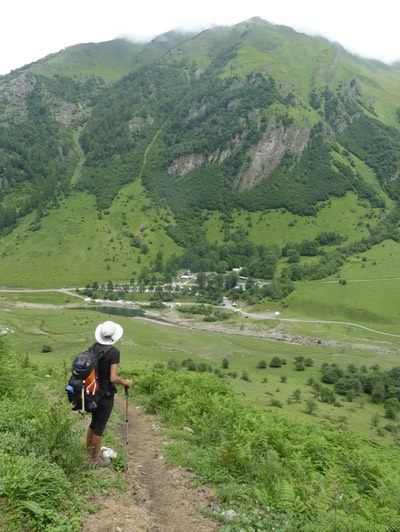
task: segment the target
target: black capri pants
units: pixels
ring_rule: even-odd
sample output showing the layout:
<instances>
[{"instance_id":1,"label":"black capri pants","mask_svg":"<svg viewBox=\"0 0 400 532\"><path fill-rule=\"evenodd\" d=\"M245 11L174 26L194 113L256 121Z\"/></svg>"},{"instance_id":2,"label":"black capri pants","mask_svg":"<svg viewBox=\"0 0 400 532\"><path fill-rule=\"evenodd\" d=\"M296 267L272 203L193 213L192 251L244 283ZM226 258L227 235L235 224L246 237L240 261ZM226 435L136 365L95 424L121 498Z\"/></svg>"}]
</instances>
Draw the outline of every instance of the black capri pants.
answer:
<instances>
[{"instance_id":1,"label":"black capri pants","mask_svg":"<svg viewBox=\"0 0 400 532\"><path fill-rule=\"evenodd\" d=\"M102 398L97 408L91 413L92 417L91 422L89 426L94 432L95 436L102 436L112 411L114 403L114 394L109 395Z\"/></svg>"}]
</instances>

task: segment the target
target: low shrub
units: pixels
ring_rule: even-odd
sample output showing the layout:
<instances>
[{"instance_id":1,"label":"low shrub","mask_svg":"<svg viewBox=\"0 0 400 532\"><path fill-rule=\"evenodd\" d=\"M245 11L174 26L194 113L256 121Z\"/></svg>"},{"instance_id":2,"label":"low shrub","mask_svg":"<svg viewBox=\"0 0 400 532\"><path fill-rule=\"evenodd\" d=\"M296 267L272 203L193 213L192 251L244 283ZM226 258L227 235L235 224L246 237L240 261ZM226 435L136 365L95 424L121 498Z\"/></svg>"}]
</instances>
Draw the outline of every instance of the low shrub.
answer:
<instances>
[{"instance_id":1,"label":"low shrub","mask_svg":"<svg viewBox=\"0 0 400 532\"><path fill-rule=\"evenodd\" d=\"M31 365L26 357L11 356L0 340L0 481L0 501L1 509L0 528L7 530L47 530L60 525L59 530L69 530L78 532L80 528L79 518L74 518L72 525L67 514L67 509L73 502L73 488L78 478L82 476L83 459L82 446L71 411L67 403L50 395L45 386L41 383L35 366Z\"/></svg>"}]
</instances>

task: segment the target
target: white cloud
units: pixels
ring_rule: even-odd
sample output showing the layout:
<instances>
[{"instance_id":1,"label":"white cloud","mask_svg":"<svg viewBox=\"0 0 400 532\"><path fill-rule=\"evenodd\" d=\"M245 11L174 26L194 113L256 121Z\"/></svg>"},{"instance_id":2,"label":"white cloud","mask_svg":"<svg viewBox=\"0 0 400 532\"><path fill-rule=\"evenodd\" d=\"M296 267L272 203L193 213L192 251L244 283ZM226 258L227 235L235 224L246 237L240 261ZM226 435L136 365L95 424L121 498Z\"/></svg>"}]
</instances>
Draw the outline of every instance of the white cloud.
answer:
<instances>
[{"instance_id":1,"label":"white cloud","mask_svg":"<svg viewBox=\"0 0 400 532\"><path fill-rule=\"evenodd\" d=\"M107 41L120 36L129 36L147 40L171 29L178 28L194 31L215 25L232 25L257 15L274 24L283 24L312 35L318 34L338 42L350 51L366 57L376 58L388 62L400 60L400 33L397 29L400 9L392 0L371 1L362 3L349 0L341 0L328 4L322 0L283 0L272 2L265 0L246 0L237 5L229 0L205 0L198 2L187 0L158 0L137 2L133 0L71 0L62 4L47 0L4 0L2 7L2 28L0 34L0 74L6 73L61 49L78 43Z\"/></svg>"}]
</instances>

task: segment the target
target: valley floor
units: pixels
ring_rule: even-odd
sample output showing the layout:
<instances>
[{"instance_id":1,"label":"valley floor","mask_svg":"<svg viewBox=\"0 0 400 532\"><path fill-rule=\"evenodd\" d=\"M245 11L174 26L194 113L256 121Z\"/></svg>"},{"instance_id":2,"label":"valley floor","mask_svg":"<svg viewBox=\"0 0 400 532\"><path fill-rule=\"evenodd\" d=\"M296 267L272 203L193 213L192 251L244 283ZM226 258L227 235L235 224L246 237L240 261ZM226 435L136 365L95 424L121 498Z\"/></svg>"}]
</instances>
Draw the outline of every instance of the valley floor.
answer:
<instances>
[{"instance_id":1,"label":"valley floor","mask_svg":"<svg viewBox=\"0 0 400 532\"><path fill-rule=\"evenodd\" d=\"M164 324L217 333L245 335L263 338L274 341L283 342L315 348L320 347L326 347L338 349L359 349L376 353L382 355L390 354L399 349L400 335L375 330L356 323L301 318L286 318L280 315L278 316L274 313L251 313L227 304L226 308L239 314L242 319L232 322L219 321L215 322L204 322L201 316L193 316L189 318L184 314L180 313L175 307L163 309L149 309L144 311L144 317L138 317L134 319L145 319L156 320ZM371 341L366 338L352 343L332 340L326 340L316 337L292 334L287 332L284 324L296 323L333 324L358 328L361 335L363 330L381 335L383 339ZM14 302L14 308L59 310L65 308L74 308L71 304L63 306L23 302ZM82 302L84 298L72 290L60 289L59 292L79 298ZM6 292L50 292L56 290L0 290ZM105 306L121 308L121 304L108 302ZM130 308L137 308L142 304L134 303ZM268 319L268 326L264 325Z\"/></svg>"},{"instance_id":2,"label":"valley floor","mask_svg":"<svg viewBox=\"0 0 400 532\"><path fill-rule=\"evenodd\" d=\"M351 348L354 349L362 349L384 355L393 352L393 346L392 342L383 340L378 343L376 340L372 345L366 338L365 343L349 343L323 340L313 337L290 334L284 331L284 325L285 321L306 321L301 319L288 319L276 318L272 315L268 314L249 314L244 312L243 315L252 318L244 327L242 322L233 323L219 322L205 322L198 319L187 319L174 312L167 312L160 313L152 311L146 313L146 317L136 319L157 319L164 323L177 326L217 333L230 334L237 334L265 338L274 341L283 342L310 347L329 347L339 349ZM260 327L259 320L271 319L271 325L269 328L265 327ZM358 324L347 324L357 328ZM314 323L322 323L317 320L313 320Z\"/></svg>"}]
</instances>

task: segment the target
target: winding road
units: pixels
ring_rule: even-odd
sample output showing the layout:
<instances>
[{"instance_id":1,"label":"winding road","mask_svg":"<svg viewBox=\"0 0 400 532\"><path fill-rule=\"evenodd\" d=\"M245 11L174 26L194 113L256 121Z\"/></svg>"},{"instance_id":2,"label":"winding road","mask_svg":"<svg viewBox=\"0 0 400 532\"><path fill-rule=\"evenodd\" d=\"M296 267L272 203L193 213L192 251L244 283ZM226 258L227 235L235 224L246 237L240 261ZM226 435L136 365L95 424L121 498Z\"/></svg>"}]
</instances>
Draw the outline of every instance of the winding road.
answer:
<instances>
[{"instance_id":1,"label":"winding road","mask_svg":"<svg viewBox=\"0 0 400 532\"><path fill-rule=\"evenodd\" d=\"M358 328L372 333L395 338L400 338L400 334L390 333L371 328L357 323L341 321L316 319L317 318L284 318L281 314L277 315L275 312L259 313L249 313L233 305L231 301L227 298L223 298L223 307L238 313L245 317L257 320L269 319L284 322L315 323L341 325ZM86 298L76 292L77 288L67 289L69 288L49 289L10 289L4 287L0 288L0 293L34 293L57 292L82 299ZM140 305L140 302L135 302L136 305ZM121 306L121 302L115 305ZM113 303L107 302L108 306Z\"/></svg>"}]
</instances>

